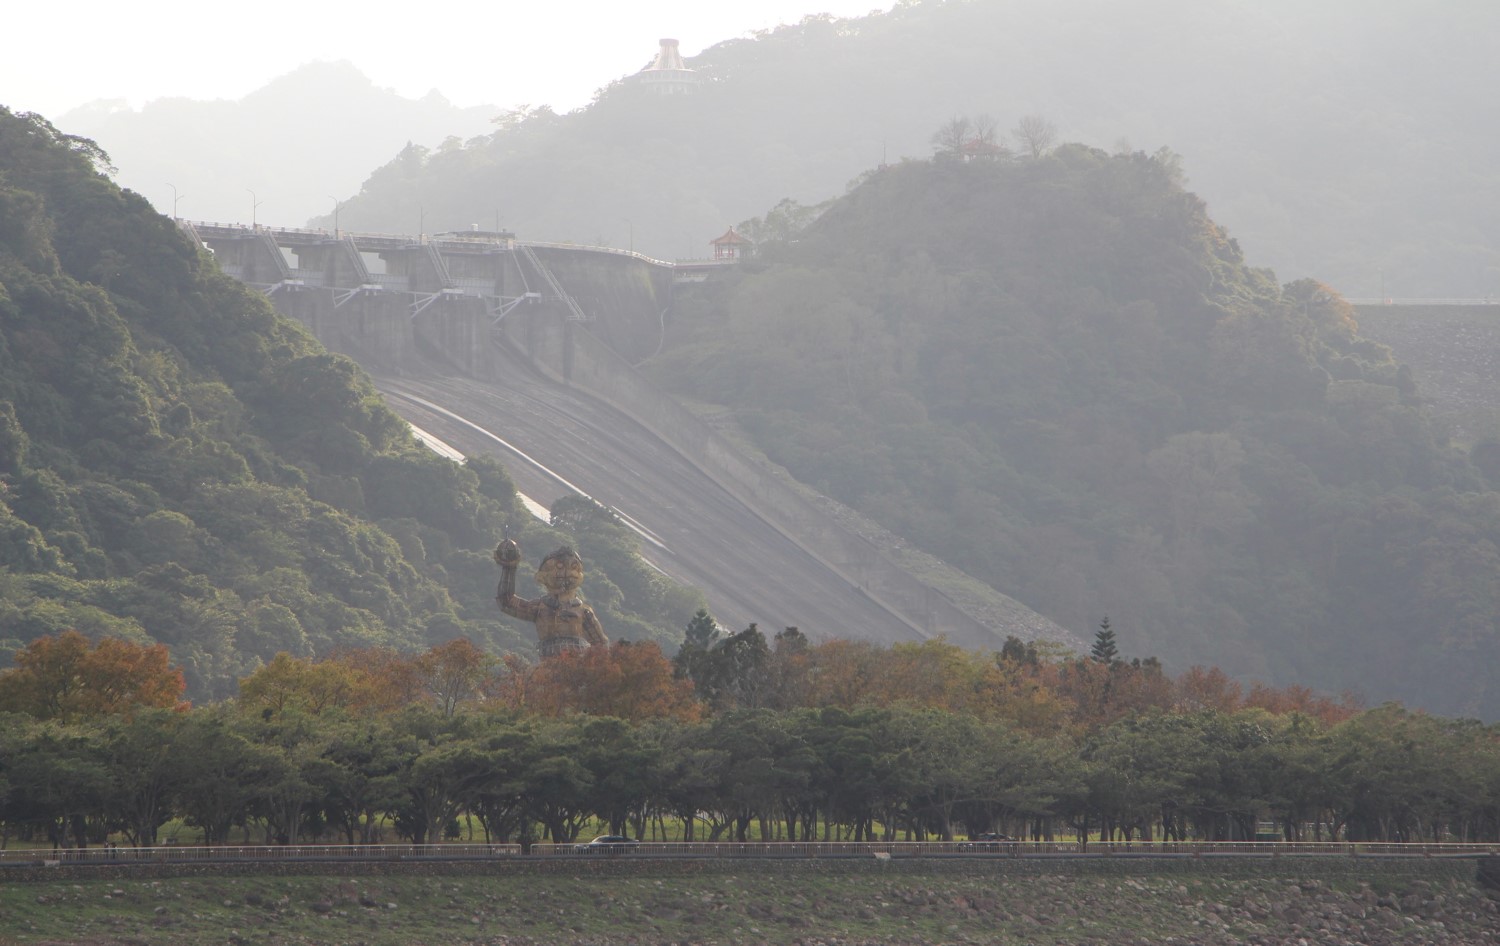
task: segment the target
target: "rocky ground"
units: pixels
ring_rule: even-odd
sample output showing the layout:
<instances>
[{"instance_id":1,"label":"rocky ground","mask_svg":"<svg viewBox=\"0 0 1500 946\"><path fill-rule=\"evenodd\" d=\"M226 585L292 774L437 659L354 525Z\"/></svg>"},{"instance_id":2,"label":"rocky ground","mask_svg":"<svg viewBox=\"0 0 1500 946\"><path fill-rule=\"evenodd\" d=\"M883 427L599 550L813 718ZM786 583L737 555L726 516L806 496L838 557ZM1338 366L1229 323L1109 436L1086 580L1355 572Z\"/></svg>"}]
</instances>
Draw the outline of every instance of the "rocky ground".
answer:
<instances>
[{"instance_id":1,"label":"rocky ground","mask_svg":"<svg viewBox=\"0 0 1500 946\"><path fill-rule=\"evenodd\" d=\"M411 874L238 876L208 869L188 877L74 876L47 881L0 876L0 944L68 944L76 946L177 946L184 944L362 944L366 946L664 946L672 943L723 946L927 946L931 944L1008 943L1042 946L1383 946L1500 944L1500 905L1475 880L1475 861L1381 861L1349 858L1312 861L1286 857L1280 863L967 861L962 863L872 865L864 862L697 864L648 862L471 869Z\"/></svg>"}]
</instances>

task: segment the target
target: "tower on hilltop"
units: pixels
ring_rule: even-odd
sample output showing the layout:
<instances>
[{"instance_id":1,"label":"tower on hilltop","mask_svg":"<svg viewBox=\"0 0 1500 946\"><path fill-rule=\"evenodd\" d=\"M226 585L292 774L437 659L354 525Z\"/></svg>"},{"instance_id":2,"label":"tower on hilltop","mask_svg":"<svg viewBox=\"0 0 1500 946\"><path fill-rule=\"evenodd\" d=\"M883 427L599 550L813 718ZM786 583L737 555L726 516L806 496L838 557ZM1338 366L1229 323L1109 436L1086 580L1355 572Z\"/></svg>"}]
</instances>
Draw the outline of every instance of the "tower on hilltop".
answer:
<instances>
[{"instance_id":1,"label":"tower on hilltop","mask_svg":"<svg viewBox=\"0 0 1500 946\"><path fill-rule=\"evenodd\" d=\"M646 87L659 94L688 94L701 82L697 72L686 67L679 50L677 39L663 38L655 61L638 74L638 78Z\"/></svg>"}]
</instances>

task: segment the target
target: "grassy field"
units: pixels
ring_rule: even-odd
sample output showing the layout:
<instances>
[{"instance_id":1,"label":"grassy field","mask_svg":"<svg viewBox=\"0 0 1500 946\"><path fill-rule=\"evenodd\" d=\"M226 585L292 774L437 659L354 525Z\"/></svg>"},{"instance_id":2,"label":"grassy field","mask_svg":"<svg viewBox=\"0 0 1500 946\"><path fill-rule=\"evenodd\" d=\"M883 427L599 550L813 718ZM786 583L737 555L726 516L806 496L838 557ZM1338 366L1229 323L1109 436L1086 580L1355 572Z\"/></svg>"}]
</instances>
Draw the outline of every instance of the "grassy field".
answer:
<instances>
[{"instance_id":1,"label":"grassy field","mask_svg":"<svg viewBox=\"0 0 1500 946\"><path fill-rule=\"evenodd\" d=\"M364 944L368 946L455 946L459 944L630 944L826 944L830 946L980 943L1060 945L1340 943L1500 944L1500 910L1475 883L1473 861L1381 861L1345 858L1311 861L997 861L655 863L638 860L420 868L422 874L253 875L208 868L179 876L99 875L75 868L67 878L21 880L0 873L0 943L160 946L211 944Z\"/></svg>"}]
</instances>

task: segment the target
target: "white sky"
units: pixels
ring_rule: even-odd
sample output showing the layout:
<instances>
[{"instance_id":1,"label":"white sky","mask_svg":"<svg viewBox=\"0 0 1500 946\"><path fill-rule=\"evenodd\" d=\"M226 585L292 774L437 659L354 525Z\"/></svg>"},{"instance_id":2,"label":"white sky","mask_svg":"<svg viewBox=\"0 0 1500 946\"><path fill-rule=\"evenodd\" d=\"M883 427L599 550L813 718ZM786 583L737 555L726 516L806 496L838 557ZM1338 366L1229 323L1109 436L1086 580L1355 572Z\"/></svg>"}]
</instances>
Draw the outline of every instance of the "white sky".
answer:
<instances>
[{"instance_id":1,"label":"white sky","mask_svg":"<svg viewBox=\"0 0 1500 946\"><path fill-rule=\"evenodd\" d=\"M416 98L435 88L456 105L550 105L560 113L588 103L595 90L650 63L661 37L677 38L686 57L722 41L824 11L845 18L891 7L880 0L641 0L632 4L611 0L448 0L357 4L335 0L256 0L247 4L215 0L9 0L0 19L6 39L0 61L0 105L53 117L96 99L125 99L134 107L164 96L237 99L307 62L349 60L379 86Z\"/></svg>"}]
</instances>

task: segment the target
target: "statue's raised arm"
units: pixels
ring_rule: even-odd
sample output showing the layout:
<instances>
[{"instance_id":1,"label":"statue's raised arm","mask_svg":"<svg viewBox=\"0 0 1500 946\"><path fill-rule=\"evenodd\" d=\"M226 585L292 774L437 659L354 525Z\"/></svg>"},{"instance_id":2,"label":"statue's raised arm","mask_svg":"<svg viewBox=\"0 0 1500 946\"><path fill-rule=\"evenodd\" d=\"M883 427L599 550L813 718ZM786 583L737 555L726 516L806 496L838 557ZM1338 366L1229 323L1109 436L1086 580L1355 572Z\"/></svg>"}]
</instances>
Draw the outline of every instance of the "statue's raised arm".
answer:
<instances>
[{"instance_id":1,"label":"statue's raised arm","mask_svg":"<svg viewBox=\"0 0 1500 946\"><path fill-rule=\"evenodd\" d=\"M520 597L515 592L516 573L521 561L519 544L507 537L497 547L493 555L502 572L497 592L497 603L504 614L534 623L536 627L540 652L543 657L553 656L564 651L609 644L596 615L579 595L584 573L581 558L569 547L560 548L542 559L535 579L548 593L541 598L533 600Z\"/></svg>"}]
</instances>

